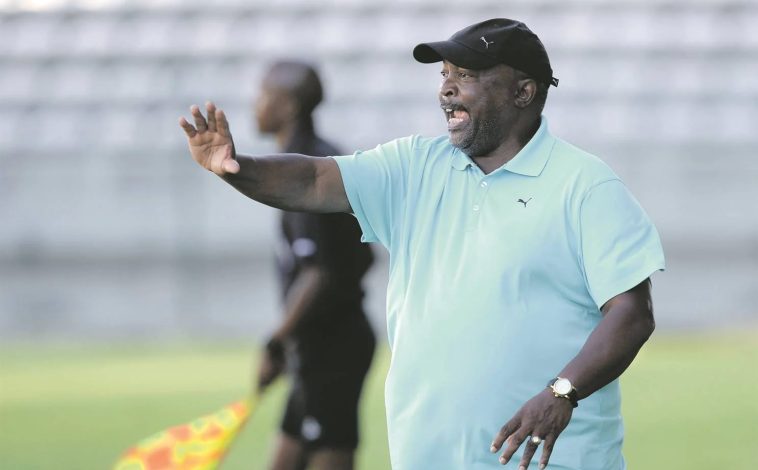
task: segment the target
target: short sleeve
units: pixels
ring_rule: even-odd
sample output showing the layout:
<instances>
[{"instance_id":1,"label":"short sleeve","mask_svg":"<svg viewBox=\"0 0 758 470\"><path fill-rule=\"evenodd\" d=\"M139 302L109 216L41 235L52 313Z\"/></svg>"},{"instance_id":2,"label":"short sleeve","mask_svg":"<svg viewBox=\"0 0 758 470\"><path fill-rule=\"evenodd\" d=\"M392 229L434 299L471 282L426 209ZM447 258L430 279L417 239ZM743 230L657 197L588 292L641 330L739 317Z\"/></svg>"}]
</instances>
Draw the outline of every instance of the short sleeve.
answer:
<instances>
[{"instance_id":1,"label":"short sleeve","mask_svg":"<svg viewBox=\"0 0 758 470\"><path fill-rule=\"evenodd\" d=\"M288 214L289 224L289 230L291 241L291 252L298 262L304 264L311 264L316 262L320 254L323 250L324 229L324 225L320 220L325 216L321 214L302 213L298 212Z\"/></svg>"},{"instance_id":2,"label":"short sleeve","mask_svg":"<svg viewBox=\"0 0 758 470\"><path fill-rule=\"evenodd\" d=\"M580 226L582 259L587 288L599 309L613 297L629 290L643 281L657 271L666 269L662 246L656 229L645 212L623 183L616 178L599 184L591 188L586 194L580 208Z\"/></svg>"},{"instance_id":3,"label":"short sleeve","mask_svg":"<svg viewBox=\"0 0 758 470\"><path fill-rule=\"evenodd\" d=\"M371 150L358 152L352 155L331 157L337 162L352 210L360 225L364 242L379 242L389 249L391 245L393 230L403 210L406 194L408 168L413 146L414 137L407 137L380 145Z\"/></svg>"}]
</instances>

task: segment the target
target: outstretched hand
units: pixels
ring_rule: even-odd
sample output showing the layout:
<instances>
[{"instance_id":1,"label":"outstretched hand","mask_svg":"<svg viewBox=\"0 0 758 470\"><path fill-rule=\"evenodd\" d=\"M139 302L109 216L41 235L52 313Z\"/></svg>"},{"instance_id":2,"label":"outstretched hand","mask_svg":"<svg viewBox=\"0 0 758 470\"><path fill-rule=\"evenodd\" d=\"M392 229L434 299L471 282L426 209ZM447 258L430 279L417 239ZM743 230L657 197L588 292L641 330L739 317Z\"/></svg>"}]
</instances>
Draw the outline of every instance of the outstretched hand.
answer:
<instances>
[{"instance_id":1,"label":"outstretched hand","mask_svg":"<svg viewBox=\"0 0 758 470\"><path fill-rule=\"evenodd\" d=\"M558 436L568 424L573 412L573 407L570 401L564 398L555 397L550 390L546 389L525 403L522 407L510 421L504 425L494 439L490 451L495 453L506 443L504 451L500 458L501 464L506 464L522 444L526 441L522 457L519 466L519 470L528 468L531 461L541 443L543 444L542 454L540 458L539 468L543 469L547 466L551 452Z\"/></svg>"},{"instance_id":2,"label":"outstretched hand","mask_svg":"<svg viewBox=\"0 0 758 470\"><path fill-rule=\"evenodd\" d=\"M225 114L221 109L217 109L212 102L206 104L207 121L197 105L193 105L190 109L194 120L195 126L189 123L184 117L180 118L179 123L188 137L189 149L194 160L204 168L220 176L239 173L240 169L239 163L235 159L234 145Z\"/></svg>"}]
</instances>

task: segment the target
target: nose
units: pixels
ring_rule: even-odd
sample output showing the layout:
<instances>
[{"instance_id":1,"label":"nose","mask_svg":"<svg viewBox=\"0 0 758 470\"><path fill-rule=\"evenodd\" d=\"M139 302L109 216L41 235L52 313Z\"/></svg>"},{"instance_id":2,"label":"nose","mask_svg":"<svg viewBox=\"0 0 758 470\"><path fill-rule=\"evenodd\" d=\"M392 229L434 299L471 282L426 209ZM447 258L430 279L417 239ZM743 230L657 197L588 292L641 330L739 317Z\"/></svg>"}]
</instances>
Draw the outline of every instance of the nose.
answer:
<instances>
[{"instance_id":1,"label":"nose","mask_svg":"<svg viewBox=\"0 0 758 470\"><path fill-rule=\"evenodd\" d=\"M457 87L453 80L451 76L447 76L442 79L439 90L439 95L443 97L453 97L457 95Z\"/></svg>"}]
</instances>

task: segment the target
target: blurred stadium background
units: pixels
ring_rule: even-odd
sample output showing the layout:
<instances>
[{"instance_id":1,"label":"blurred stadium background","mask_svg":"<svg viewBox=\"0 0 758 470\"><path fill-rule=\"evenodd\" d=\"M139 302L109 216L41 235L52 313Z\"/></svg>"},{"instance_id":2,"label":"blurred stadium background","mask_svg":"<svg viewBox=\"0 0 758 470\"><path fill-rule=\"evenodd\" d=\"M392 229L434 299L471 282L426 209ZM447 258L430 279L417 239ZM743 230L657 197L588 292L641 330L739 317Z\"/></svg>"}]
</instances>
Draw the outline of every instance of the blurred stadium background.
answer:
<instances>
[{"instance_id":1,"label":"blurred stadium background","mask_svg":"<svg viewBox=\"0 0 758 470\"><path fill-rule=\"evenodd\" d=\"M749 331L743 340L758 343L758 136L758 3L752 0L472 0L465 2L421 0L244 1L150 0L0 0L0 268L0 340L7 359L25 348L65 343L89 347L116 342L126 346L147 342L218 341L252 342L269 332L278 315L273 263L275 211L248 201L191 162L177 120L192 104L211 99L227 111L238 149L247 153L272 151L274 142L256 137L250 110L264 65L279 57L303 58L319 65L328 96L317 115L320 132L349 152L412 133L437 135L445 130L435 99L439 68L415 63L409 52L417 42L444 38L471 22L498 15L521 19L542 37L561 85L552 91L545 111L554 133L604 158L625 180L660 229L669 269L653 279L659 332ZM371 273L368 305L377 331L383 331L385 260Z\"/></svg>"}]
</instances>

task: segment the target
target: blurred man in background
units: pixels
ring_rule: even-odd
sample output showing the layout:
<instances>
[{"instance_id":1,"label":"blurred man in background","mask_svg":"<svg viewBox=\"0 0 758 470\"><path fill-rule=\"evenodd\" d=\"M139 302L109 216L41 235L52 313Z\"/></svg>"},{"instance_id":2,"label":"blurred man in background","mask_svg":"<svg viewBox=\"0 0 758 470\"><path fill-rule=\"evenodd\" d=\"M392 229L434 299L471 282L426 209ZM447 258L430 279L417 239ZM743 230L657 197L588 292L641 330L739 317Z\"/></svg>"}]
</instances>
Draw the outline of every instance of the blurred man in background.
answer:
<instances>
[{"instance_id":1,"label":"blurred man in background","mask_svg":"<svg viewBox=\"0 0 758 470\"><path fill-rule=\"evenodd\" d=\"M271 470L293 470L307 468L322 470L348 470L353 468L354 451L358 443L358 402L364 379L370 365L375 345L375 337L362 308L363 295L362 278L372 264L373 258L370 247L360 242L361 233L356 219L348 214L316 214L282 211L277 265L283 293L284 319L266 344L258 374L258 387L263 390L283 371L289 357L294 378ZM323 97L322 85L316 72L311 66L299 62L281 61L272 65L264 77L255 110L259 132L274 135L280 152L317 156L338 155L339 151L316 135L312 113Z\"/></svg>"}]
</instances>

